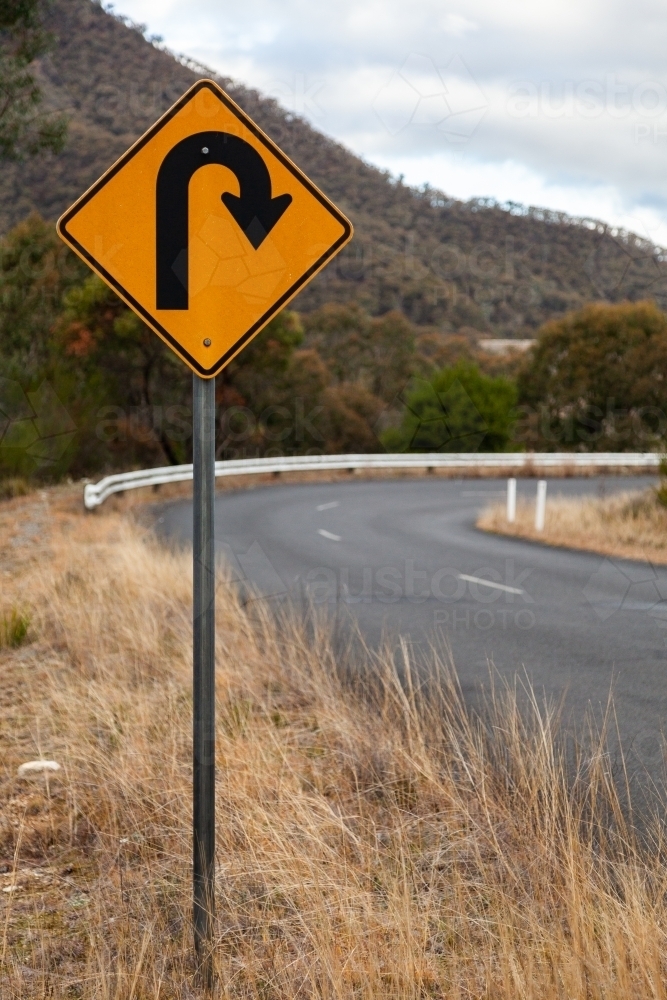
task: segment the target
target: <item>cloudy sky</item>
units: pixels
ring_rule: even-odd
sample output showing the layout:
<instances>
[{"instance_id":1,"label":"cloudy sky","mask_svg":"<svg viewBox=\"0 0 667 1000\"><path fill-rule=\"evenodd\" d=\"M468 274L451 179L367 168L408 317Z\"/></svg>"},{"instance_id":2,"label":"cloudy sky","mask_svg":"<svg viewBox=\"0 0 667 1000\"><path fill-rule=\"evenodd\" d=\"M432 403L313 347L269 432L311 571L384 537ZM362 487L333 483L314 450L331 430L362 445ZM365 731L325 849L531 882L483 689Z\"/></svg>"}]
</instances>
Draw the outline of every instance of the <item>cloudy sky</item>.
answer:
<instances>
[{"instance_id":1,"label":"cloudy sky","mask_svg":"<svg viewBox=\"0 0 667 1000\"><path fill-rule=\"evenodd\" d=\"M114 8L162 36L170 49L191 55L215 70L278 98L281 103L370 161L416 185L427 183L459 198L486 196L558 209L624 226L667 247L667 4L662 0L466 0L449 4L435 0L340 0L328 4L289 0L118 0Z\"/></svg>"}]
</instances>

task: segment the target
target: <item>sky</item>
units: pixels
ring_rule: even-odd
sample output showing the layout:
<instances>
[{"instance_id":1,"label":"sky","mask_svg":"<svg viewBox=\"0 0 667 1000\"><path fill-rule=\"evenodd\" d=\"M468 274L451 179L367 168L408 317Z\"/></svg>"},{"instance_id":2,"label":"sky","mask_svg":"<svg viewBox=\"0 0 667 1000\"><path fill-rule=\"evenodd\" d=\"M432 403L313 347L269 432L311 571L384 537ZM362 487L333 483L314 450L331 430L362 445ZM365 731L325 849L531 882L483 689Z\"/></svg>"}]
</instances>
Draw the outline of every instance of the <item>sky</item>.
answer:
<instances>
[{"instance_id":1,"label":"sky","mask_svg":"<svg viewBox=\"0 0 667 1000\"><path fill-rule=\"evenodd\" d=\"M417 186L427 184L457 198L487 197L549 208L609 222L667 246L667 4L661 0L465 0L452 4L427 0L338 0L324 4L297 0L116 0L114 10L148 26L148 34L160 35L171 51L187 54L222 74L278 99L282 105L366 159Z\"/></svg>"}]
</instances>

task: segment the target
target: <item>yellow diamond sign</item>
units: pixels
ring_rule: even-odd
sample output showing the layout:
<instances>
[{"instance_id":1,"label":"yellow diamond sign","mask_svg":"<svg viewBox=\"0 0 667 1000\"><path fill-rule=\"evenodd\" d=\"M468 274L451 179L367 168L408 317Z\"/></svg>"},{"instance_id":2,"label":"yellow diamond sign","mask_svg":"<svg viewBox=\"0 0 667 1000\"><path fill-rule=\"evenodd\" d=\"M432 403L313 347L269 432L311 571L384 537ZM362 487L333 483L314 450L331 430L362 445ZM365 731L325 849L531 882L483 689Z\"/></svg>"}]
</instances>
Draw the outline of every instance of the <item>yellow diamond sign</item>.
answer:
<instances>
[{"instance_id":1,"label":"yellow diamond sign","mask_svg":"<svg viewBox=\"0 0 667 1000\"><path fill-rule=\"evenodd\" d=\"M214 82L206 80L198 82L58 220L58 234L199 376L213 377L301 290L352 237L352 225L336 207Z\"/></svg>"}]
</instances>

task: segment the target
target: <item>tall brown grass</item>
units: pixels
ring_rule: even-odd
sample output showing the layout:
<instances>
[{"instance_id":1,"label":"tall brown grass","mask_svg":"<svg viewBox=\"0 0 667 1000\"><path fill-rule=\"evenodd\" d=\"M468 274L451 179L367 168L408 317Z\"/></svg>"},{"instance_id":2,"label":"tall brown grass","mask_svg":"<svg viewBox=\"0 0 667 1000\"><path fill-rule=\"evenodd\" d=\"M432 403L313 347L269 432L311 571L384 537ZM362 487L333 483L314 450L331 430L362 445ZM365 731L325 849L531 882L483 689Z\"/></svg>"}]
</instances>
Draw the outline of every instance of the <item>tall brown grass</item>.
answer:
<instances>
[{"instance_id":1,"label":"tall brown grass","mask_svg":"<svg viewBox=\"0 0 667 1000\"><path fill-rule=\"evenodd\" d=\"M335 653L323 622L276 618L256 603L246 612L221 578L218 589L217 862L216 966L218 994L230 998L555 998L659 998L665 995L666 866L660 832L650 847L638 845L624 820L602 741L581 753L573 775L559 744L557 712L525 689L523 710L515 687L490 689L484 718L466 711L454 675L434 657L427 691L403 648L399 674L391 654L368 654L357 686L340 678L354 666ZM190 928L191 701L189 557L161 549L135 527L115 516L72 521L49 541L49 559L27 559L2 595L31 605L30 645L0 652L0 840L5 866L0 895L0 995L4 998L67 997L133 1000L198 996ZM16 777L17 765L36 756L58 760L63 771L23 782Z\"/></svg>"},{"instance_id":2,"label":"tall brown grass","mask_svg":"<svg viewBox=\"0 0 667 1000\"><path fill-rule=\"evenodd\" d=\"M607 497L559 497L555 483L553 494L547 497L544 531L537 531L535 527L535 504L522 498L517 501L516 523L508 524L505 502L490 504L479 516L476 526L489 531L536 540L549 544L597 552L607 555L641 560L648 558L658 564L667 564L667 508L657 500L656 490L623 492Z\"/></svg>"}]
</instances>

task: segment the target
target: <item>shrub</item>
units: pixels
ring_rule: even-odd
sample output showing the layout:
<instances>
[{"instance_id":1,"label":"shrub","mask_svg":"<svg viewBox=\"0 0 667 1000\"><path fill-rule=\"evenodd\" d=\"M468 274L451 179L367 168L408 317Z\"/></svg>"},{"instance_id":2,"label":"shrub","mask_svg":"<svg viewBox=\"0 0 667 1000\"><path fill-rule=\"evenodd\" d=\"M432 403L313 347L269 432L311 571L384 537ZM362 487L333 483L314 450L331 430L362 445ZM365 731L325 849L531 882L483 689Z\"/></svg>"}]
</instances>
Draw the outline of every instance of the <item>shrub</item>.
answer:
<instances>
[{"instance_id":1,"label":"shrub","mask_svg":"<svg viewBox=\"0 0 667 1000\"><path fill-rule=\"evenodd\" d=\"M455 366L436 373L430 380L413 379L400 397L403 407L403 416L400 426L387 429L382 435L382 443L388 451L444 452L491 451L510 451L516 401L516 391L514 385L504 377L491 377L481 374L475 365L462 360Z\"/></svg>"},{"instance_id":2,"label":"shrub","mask_svg":"<svg viewBox=\"0 0 667 1000\"><path fill-rule=\"evenodd\" d=\"M569 448L598 451L646 450L659 447L667 434L667 383L664 377L664 359L667 352L667 316L652 301L612 305L597 302L544 325L538 332L538 340L518 378L520 401L525 407L520 432L523 442L537 450L560 450Z\"/></svg>"},{"instance_id":3,"label":"shrub","mask_svg":"<svg viewBox=\"0 0 667 1000\"><path fill-rule=\"evenodd\" d=\"M28 494L30 490L29 484L25 479L17 477L0 479L0 499L11 499L15 497L24 496Z\"/></svg>"},{"instance_id":4,"label":"shrub","mask_svg":"<svg viewBox=\"0 0 667 1000\"><path fill-rule=\"evenodd\" d=\"M26 612L18 611L15 607L8 613L4 614L0 622L0 648L5 647L16 648L22 645L26 641L31 621L30 615Z\"/></svg>"}]
</instances>

